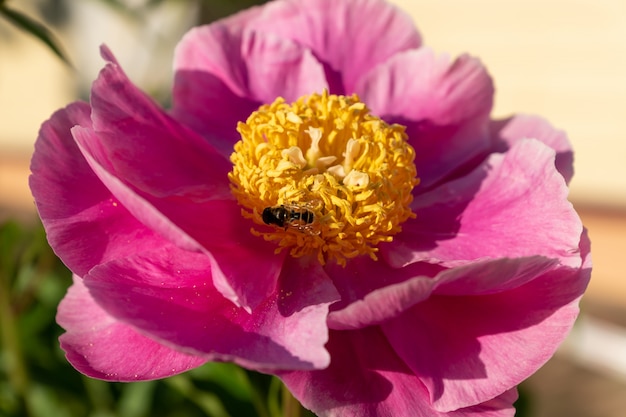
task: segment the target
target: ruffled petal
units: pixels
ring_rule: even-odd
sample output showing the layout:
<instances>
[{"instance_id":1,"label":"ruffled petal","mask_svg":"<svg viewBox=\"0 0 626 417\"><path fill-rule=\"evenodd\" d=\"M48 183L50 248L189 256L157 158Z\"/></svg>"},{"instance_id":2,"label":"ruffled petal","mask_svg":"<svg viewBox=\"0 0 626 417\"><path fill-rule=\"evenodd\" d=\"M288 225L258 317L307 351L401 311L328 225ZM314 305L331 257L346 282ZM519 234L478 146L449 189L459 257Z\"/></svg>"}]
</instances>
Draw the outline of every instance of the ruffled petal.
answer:
<instances>
[{"instance_id":1,"label":"ruffled petal","mask_svg":"<svg viewBox=\"0 0 626 417\"><path fill-rule=\"evenodd\" d=\"M428 403L428 393L423 385L394 353L380 329L375 326L355 331L331 332L327 347L332 357L332 361L326 369L309 372L287 372L278 374L295 397L307 408L313 411L317 416L370 417L383 415L402 416L410 409L413 416L428 416L431 409Z\"/></svg>"},{"instance_id":2,"label":"ruffled petal","mask_svg":"<svg viewBox=\"0 0 626 417\"><path fill-rule=\"evenodd\" d=\"M442 416L449 417L514 417L516 413L516 410L513 404L518 398L518 394L517 389L514 388L492 399L476 405L474 406L463 408L447 413L441 413Z\"/></svg>"},{"instance_id":3,"label":"ruffled petal","mask_svg":"<svg viewBox=\"0 0 626 417\"><path fill-rule=\"evenodd\" d=\"M233 200L226 200L215 202L198 214L210 222L211 226L198 229L196 233L212 260L213 280L215 286L223 295L238 306L244 307L248 310L256 308L263 300L276 290L279 275L286 257L286 253L274 254L275 246L256 237L250 233L250 225L246 219L242 218L240 206Z\"/></svg>"},{"instance_id":4,"label":"ruffled petal","mask_svg":"<svg viewBox=\"0 0 626 417\"><path fill-rule=\"evenodd\" d=\"M525 257L537 254L558 260L565 265L578 268L581 259L578 247L582 226L580 219L567 199L568 189L562 177L554 167L554 151L536 140L518 141L506 154L495 154L468 175L435 188L432 192L417 197L412 203L417 219L407 221L403 226L403 230L390 245L381 246L381 253L392 266L399 266L418 261L426 261L451 266L482 258Z\"/></svg>"},{"instance_id":5,"label":"ruffled petal","mask_svg":"<svg viewBox=\"0 0 626 417\"><path fill-rule=\"evenodd\" d=\"M373 112L389 122L395 122L406 126L410 142L417 152L415 162L421 182L416 192L421 192L470 161L484 154L490 149L489 116L493 103L494 87L490 76L478 59L464 55L451 62L448 56L437 56L428 48L421 48L396 55L367 74L355 88L363 100Z\"/></svg>"},{"instance_id":6,"label":"ruffled petal","mask_svg":"<svg viewBox=\"0 0 626 417\"><path fill-rule=\"evenodd\" d=\"M133 381L157 379L177 374L202 365L206 360L200 357L179 352L146 337L130 326L118 321L103 310L94 300L80 278L75 276L73 284L59 306L57 321L66 331L60 338L61 347L66 353L67 360L77 369L89 377L113 381Z\"/></svg>"},{"instance_id":7,"label":"ruffled petal","mask_svg":"<svg viewBox=\"0 0 626 417\"><path fill-rule=\"evenodd\" d=\"M559 267L518 288L494 294L471 296L448 296L434 295L426 301L416 305L405 314L380 325L395 351L426 385L433 405L439 411L446 412L486 401L514 387L534 372L550 358L571 328L578 313L578 302L589 281L591 263L588 253L589 247L587 237L583 236L581 247L585 264L579 269Z\"/></svg>"},{"instance_id":8,"label":"ruffled petal","mask_svg":"<svg viewBox=\"0 0 626 417\"><path fill-rule=\"evenodd\" d=\"M492 260L485 260L476 262L447 270L438 276L438 284L433 293L441 295L466 296L487 295L511 290L524 285L558 266L558 260L538 255L520 258L504 258Z\"/></svg>"},{"instance_id":9,"label":"ruffled petal","mask_svg":"<svg viewBox=\"0 0 626 417\"><path fill-rule=\"evenodd\" d=\"M429 297L438 282L434 278L442 268L430 264L422 263L415 263L403 268L392 268L381 261L374 261L367 257L361 257L350 261L345 268L335 265L328 265L326 269L333 282L341 295L341 300L333 305L327 321L330 328L339 330L356 329L380 323L401 313L415 304Z\"/></svg>"},{"instance_id":10,"label":"ruffled petal","mask_svg":"<svg viewBox=\"0 0 626 417\"><path fill-rule=\"evenodd\" d=\"M264 103L271 103L279 96L290 102L303 95L321 91L328 87L322 66L308 50L288 39L244 29L228 20L191 30L178 45L175 56L175 77L172 112L175 117L205 137L226 156L232 153L234 143L240 138L236 128L238 122L245 121L251 113Z\"/></svg>"},{"instance_id":11,"label":"ruffled petal","mask_svg":"<svg viewBox=\"0 0 626 417\"><path fill-rule=\"evenodd\" d=\"M101 148L98 143L99 139L92 129L75 126L71 131L82 154L92 171L105 186L114 198L114 204L120 204L136 218L149 228L155 231L180 247L189 250L201 250L201 246L192 238L157 209L147 200L139 195L121 179L112 174L100 164L96 157L97 156L106 163L106 159L97 153Z\"/></svg>"},{"instance_id":12,"label":"ruffled petal","mask_svg":"<svg viewBox=\"0 0 626 417\"><path fill-rule=\"evenodd\" d=\"M352 94L355 90L355 86L361 76L377 65L399 52L420 47L421 39L411 18L395 6L380 0L350 0L338 2L334 0L287 0L271 2L263 7L262 13L248 22L248 26L254 30L273 34L279 37L291 39L311 49L315 57L325 64L331 94Z\"/></svg>"},{"instance_id":13,"label":"ruffled petal","mask_svg":"<svg viewBox=\"0 0 626 417\"><path fill-rule=\"evenodd\" d=\"M537 139L556 151L556 159L555 164L557 169L563 176L566 182L569 183L574 173L573 162L573 152L569 141L564 131L555 129L550 123L541 117L530 115L516 115L516 116L503 120L492 122L492 128L495 150L501 152L505 152L516 143L521 140L527 138Z\"/></svg>"},{"instance_id":14,"label":"ruffled petal","mask_svg":"<svg viewBox=\"0 0 626 417\"><path fill-rule=\"evenodd\" d=\"M515 392L506 393L484 404L450 413L441 413L433 409L429 402L428 393L419 378L411 372L395 353L378 327L371 327L355 331L331 332L328 348L333 359L328 368L321 370L309 371L281 372L277 373L297 399L306 407L321 417L372 417L383 416L406 417L460 417L481 416L498 417L513 416L514 410L512 404L516 397Z\"/></svg>"},{"instance_id":15,"label":"ruffled petal","mask_svg":"<svg viewBox=\"0 0 626 417\"><path fill-rule=\"evenodd\" d=\"M102 47L102 55L108 62L92 86L91 98L93 129L96 134L84 139L82 145L89 150L95 160L136 192L147 198L174 200L176 205L193 205L212 199L222 199L230 197L227 175L231 168L231 163L214 149L202 138L170 117L152 100L131 83L107 48Z\"/></svg>"},{"instance_id":16,"label":"ruffled petal","mask_svg":"<svg viewBox=\"0 0 626 417\"><path fill-rule=\"evenodd\" d=\"M385 322L398 316L411 307L427 299L433 294L460 295L467 296L488 294L506 291L520 286L532 280L556 266L557 260L537 256L525 258L488 260L446 270L431 264L415 263L399 269L390 268L383 263L369 260L361 260L356 266L354 261L350 265L350 273L343 274L331 274L334 282L342 295L341 302L334 304L328 319L329 327L335 329L356 329Z\"/></svg>"},{"instance_id":17,"label":"ruffled petal","mask_svg":"<svg viewBox=\"0 0 626 417\"><path fill-rule=\"evenodd\" d=\"M328 337L325 322L329 304L338 298L330 280L319 270L301 271L296 275L288 265L278 290L251 312L235 306L217 291L211 280L211 261L202 254L183 251L171 246L95 267L83 280L96 300L110 315L156 340L185 352L191 352L207 360L232 361L252 369L312 369L325 367L331 359L324 347Z\"/></svg>"},{"instance_id":18,"label":"ruffled petal","mask_svg":"<svg viewBox=\"0 0 626 417\"><path fill-rule=\"evenodd\" d=\"M31 163L30 187L47 234L48 241L55 252L71 270L78 274L84 274L97 264L163 244L163 239L135 219L117 200L98 178L82 155L69 130L74 126L89 126L91 108L85 103L77 102L55 113L42 126L35 146L35 150Z\"/></svg>"}]
</instances>

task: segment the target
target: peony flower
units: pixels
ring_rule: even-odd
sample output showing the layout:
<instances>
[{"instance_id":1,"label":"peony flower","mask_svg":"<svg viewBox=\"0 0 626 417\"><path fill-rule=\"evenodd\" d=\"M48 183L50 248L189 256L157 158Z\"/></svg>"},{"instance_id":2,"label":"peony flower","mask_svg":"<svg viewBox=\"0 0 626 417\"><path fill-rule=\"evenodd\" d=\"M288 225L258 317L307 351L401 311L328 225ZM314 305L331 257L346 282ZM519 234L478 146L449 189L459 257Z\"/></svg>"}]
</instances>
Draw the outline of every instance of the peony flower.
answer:
<instances>
[{"instance_id":1,"label":"peony flower","mask_svg":"<svg viewBox=\"0 0 626 417\"><path fill-rule=\"evenodd\" d=\"M66 331L59 340L69 360L82 374L107 380L130 381L167 377L211 361L231 361L247 368L279 376L302 404L320 416L512 416L517 385L548 361L571 327L590 274L589 240L567 197L573 154L565 134L538 117L522 115L499 121L490 120L494 90L491 78L478 59L464 55L453 60L426 48L408 16L381 0L278 0L189 32L176 48L172 109L165 111L130 82L108 48L101 48L106 64L92 87L90 103L76 102L52 115L41 127L32 162L31 188L51 246L74 274L74 283L60 305L57 320Z\"/></svg>"}]
</instances>

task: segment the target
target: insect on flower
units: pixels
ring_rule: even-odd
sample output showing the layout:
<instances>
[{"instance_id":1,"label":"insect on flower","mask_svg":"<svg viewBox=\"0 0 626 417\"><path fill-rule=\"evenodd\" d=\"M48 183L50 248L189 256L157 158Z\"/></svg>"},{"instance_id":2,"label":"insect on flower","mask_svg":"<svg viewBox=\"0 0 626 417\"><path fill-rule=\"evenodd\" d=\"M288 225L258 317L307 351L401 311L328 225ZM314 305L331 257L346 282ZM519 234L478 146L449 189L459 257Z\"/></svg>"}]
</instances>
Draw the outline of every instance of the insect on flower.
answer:
<instances>
[{"instance_id":1,"label":"insect on flower","mask_svg":"<svg viewBox=\"0 0 626 417\"><path fill-rule=\"evenodd\" d=\"M301 232L305 232L309 234L315 234L314 224L316 217L308 203L303 204L283 204L275 206L266 207L263 211L262 218L265 224L278 226L286 229L293 228Z\"/></svg>"}]
</instances>

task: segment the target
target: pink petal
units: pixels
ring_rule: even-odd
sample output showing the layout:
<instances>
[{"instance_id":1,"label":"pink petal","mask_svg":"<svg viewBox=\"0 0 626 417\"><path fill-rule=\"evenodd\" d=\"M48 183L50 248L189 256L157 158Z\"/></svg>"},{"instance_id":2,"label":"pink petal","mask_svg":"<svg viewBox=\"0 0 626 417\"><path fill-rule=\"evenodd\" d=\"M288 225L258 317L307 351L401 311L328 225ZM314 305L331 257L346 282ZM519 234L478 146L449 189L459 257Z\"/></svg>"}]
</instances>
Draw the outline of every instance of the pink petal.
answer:
<instances>
[{"instance_id":1,"label":"pink petal","mask_svg":"<svg viewBox=\"0 0 626 417\"><path fill-rule=\"evenodd\" d=\"M232 153L234 143L240 138L236 128L238 122L243 121L263 103L270 103L280 96L291 102L303 95L321 91L328 86L325 79L323 67L308 50L290 40L263 33L246 30L238 26L229 25L230 20L192 29L178 45L175 58L174 116L207 138L226 155Z\"/></svg>"},{"instance_id":2,"label":"pink petal","mask_svg":"<svg viewBox=\"0 0 626 417\"><path fill-rule=\"evenodd\" d=\"M474 296L434 296L414 307L405 314L382 325L384 332L397 353L422 380L430 393L430 400L436 409L443 412L457 409L486 401L503 392L512 388L533 373L549 359L569 331L578 313L578 302L588 283L591 265L588 255L588 241L584 236L581 248L586 260L580 270L561 266L516 289L494 294Z\"/></svg>"},{"instance_id":3,"label":"pink petal","mask_svg":"<svg viewBox=\"0 0 626 417\"><path fill-rule=\"evenodd\" d=\"M345 268L338 266L328 265L326 269L341 297L340 301L334 304L328 318L328 326L333 329L356 329L380 323L401 313L415 304L429 297L431 293L439 282L433 278L442 268L424 263L415 263L403 268L391 268L382 261L374 261L369 258L361 257L350 261Z\"/></svg>"},{"instance_id":4,"label":"pink petal","mask_svg":"<svg viewBox=\"0 0 626 417\"><path fill-rule=\"evenodd\" d=\"M465 296L486 295L512 290L530 282L548 271L552 270L559 264L558 260L538 255L520 258L504 258L493 260L484 260L447 270L438 277L439 284L434 292L441 295Z\"/></svg>"},{"instance_id":5,"label":"pink petal","mask_svg":"<svg viewBox=\"0 0 626 417\"><path fill-rule=\"evenodd\" d=\"M175 199L177 204L193 204L211 199L221 199L230 197L227 175L232 166L228 160L218 153L202 138L167 115L155 102L134 86L115 62L109 62L101 72L92 87L91 97L93 128L95 134L84 138L82 145L89 151L95 160L136 192L148 198ZM103 48L103 56L111 58L109 50Z\"/></svg>"},{"instance_id":6,"label":"pink petal","mask_svg":"<svg viewBox=\"0 0 626 417\"><path fill-rule=\"evenodd\" d=\"M281 279L279 289L250 313L235 306L218 292L212 284L210 259L201 254L182 251L174 247L165 247L152 252L119 260L94 268L84 279L94 298L113 317L138 329L152 338L181 351L192 352L209 360L232 361L253 369L313 369L327 366L330 358L324 347L328 336L325 322L329 304L337 299L337 295L328 278L318 270L298 270L301 274L294 274L293 267L286 266L285 274Z\"/></svg>"},{"instance_id":7,"label":"pink petal","mask_svg":"<svg viewBox=\"0 0 626 417\"><path fill-rule=\"evenodd\" d=\"M517 389L512 389L492 399L471 407L463 408L447 413L443 413L440 415L447 417L514 417L516 413L516 409L513 407L513 403L518 399Z\"/></svg>"},{"instance_id":8,"label":"pink petal","mask_svg":"<svg viewBox=\"0 0 626 417\"><path fill-rule=\"evenodd\" d=\"M507 393L485 404L447 414L438 412L429 404L428 393L419 378L412 373L395 353L378 327L370 327L358 331L340 332L331 332L330 340L327 346L332 356L332 361L329 367L322 370L308 371L282 372L278 374L293 394L306 407L319 416L330 417L375 417L379 416L412 417L416 416L431 417L467 417L475 415L494 417L512 416L514 412L511 405L516 397L515 392Z\"/></svg>"},{"instance_id":9,"label":"pink petal","mask_svg":"<svg viewBox=\"0 0 626 417\"><path fill-rule=\"evenodd\" d=\"M399 269L389 268L383 262L361 261L361 268L355 269L354 261L350 265L350 275L331 274L333 281L342 295L341 302L334 305L328 319L329 327L335 329L356 329L385 322L398 316L408 309L429 298L432 294L461 295L479 295L501 292L518 287L534 279L552 268L557 264L556 260L535 256L536 257L484 261L442 271L435 266L422 263L415 263Z\"/></svg>"},{"instance_id":10,"label":"pink petal","mask_svg":"<svg viewBox=\"0 0 626 417\"><path fill-rule=\"evenodd\" d=\"M139 333L133 327L118 321L103 310L94 300L80 278L74 276L74 283L59 306L57 321L66 331L59 339L68 360L76 369L90 377L114 381L132 381L156 379L174 375L202 365L206 360L200 357L181 353L156 342Z\"/></svg>"},{"instance_id":11,"label":"pink petal","mask_svg":"<svg viewBox=\"0 0 626 417\"><path fill-rule=\"evenodd\" d=\"M457 124L471 118L488 115L492 107L494 90L493 83L486 69L479 60L464 54L453 61L446 55L437 56L430 48L424 47L397 54L368 73L358 84L358 92L376 114L383 116L400 116L412 121L428 120L437 125L442 126Z\"/></svg>"},{"instance_id":12,"label":"pink petal","mask_svg":"<svg viewBox=\"0 0 626 417\"><path fill-rule=\"evenodd\" d=\"M574 174L573 165L573 152L569 141L565 132L555 129L551 124L541 117L529 115L517 115L508 119L499 121L492 123L492 129L496 142L495 144L498 151L506 151L518 141L527 138L531 138L539 140L547 145L556 151L556 165L557 169L563 176L568 184Z\"/></svg>"},{"instance_id":13,"label":"pink petal","mask_svg":"<svg viewBox=\"0 0 626 417\"><path fill-rule=\"evenodd\" d=\"M355 91L355 86L361 76L377 65L399 52L421 46L421 39L410 16L391 4L380 0L348 0L344 1L328 0L307 1L303 0L270 1L262 10L258 17L248 22L249 27L255 30L294 40L312 50L314 56L327 65L327 72L331 93L338 94L349 94Z\"/></svg>"},{"instance_id":14,"label":"pink petal","mask_svg":"<svg viewBox=\"0 0 626 417\"><path fill-rule=\"evenodd\" d=\"M239 306L254 308L271 293L275 290L278 275L284 256L275 256L273 246L253 236L249 231L249 224L240 216L240 210L234 200L210 200L203 203L177 205L177 200L157 200L147 201L102 167L83 146L84 143L95 142L94 132L83 128L74 128L73 132L91 168L122 205L144 224L164 237L179 248L191 251L205 253L211 261L214 283L224 296ZM254 281L245 279L254 275ZM176 219L178 224L171 219Z\"/></svg>"},{"instance_id":15,"label":"pink petal","mask_svg":"<svg viewBox=\"0 0 626 417\"><path fill-rule=\"evenodd\" d=\"M241 207L233 200L223 200L198 208L197 215L187 221L187 230L200 242L212 260L213 282L222 295L237 305L249 309L254 309L268 296L276 290L277 281L287 253L274 254L275 246L251 234L249 221L241 217Z\"/></svg>"},{"instance_id":16,"label":"pink petal","mask_svg":"<svg viewBox=\"0 0 626 417\"><path fill-rule=\"evenodd\" d=\"M414 210L418 217L405 223L402 231L390 245L381 246L381 253L391 265L398 266L417 261L427 261L451 266L482 258L523 257L537 254L556 259L566 265L577 267L581 264L578 246L582 225L578 216L567 199L568 189L562 177L554 167L554 151L536 140L518 141L506 154L495 154L468 175L443 185L426 194L418 196L414 201Z\"/></svg>"},{"instance_id":17,"label":"pink petal","mask_svg":"<svg viewBox=\"0 0 626 417\"><path fill-rule=\"evenodd\" d=\"M389 122L396 122L406 126L410 142L416 150L415 162L421 182L416 192L426 189L464 164L485 153L491 145L488 130L489 114L492 108L494 88L490 76L478 59L464 55L451 62L448 56L436 56L429 48L421 48L396 55L373 70L358 83L356 90L375 114L379 115Z\"/></svg>"},{"instance_id":18,"label":"pink petal","mask_svg":"<svg viewBox=\"0 0 626 417\"><path fill-rule=\"evenodd\" d=\"M100 164L96 157L108 163L99 151L103 148L98 143L99 139L93 130L77 126L72 129L72 133L84 158L93 172L115 198L116 202L118 201L134 216L144 224L178 246L190 250L200 250L200 245L146 200L140 196L120 179L113 175Z\"/></svg>"},{"instance_id":19,"label":"pink petal","mask_svg":"<svg viewBox=\"0 0 626 417\"><path fill-rule=\"evenodd\" d=\"M332 357L332 361L326 369L306 372L300 371L279 373L278 375L297 399L306 407L319 416L367 417L384 415L391 416L401 415L406 410L410 410L415 416L427 415L431 408L428 402L428 393L419 380L394 353L379 328L369 327L356 331L331 332L327 347Z\"/></svg>"},{"instance_id":20,"label":"pink petal","mask_svg":"<svg viewBox=\"0 0 626 417\"><path fill-rule=\"evenodd\" d=\"M85 103L77 102L53 114L51 118L42 125L35 147L35 151L31 163L30 186L40 215L46 230L48 239L55 252L69 268L79 274L84 274L97 264L131 254L146 248L163 244L163 239L137 221L118 201L96 176L82 155L69 130L74 126L90 126L90 107Z\"/></svg>"}]
</instances>

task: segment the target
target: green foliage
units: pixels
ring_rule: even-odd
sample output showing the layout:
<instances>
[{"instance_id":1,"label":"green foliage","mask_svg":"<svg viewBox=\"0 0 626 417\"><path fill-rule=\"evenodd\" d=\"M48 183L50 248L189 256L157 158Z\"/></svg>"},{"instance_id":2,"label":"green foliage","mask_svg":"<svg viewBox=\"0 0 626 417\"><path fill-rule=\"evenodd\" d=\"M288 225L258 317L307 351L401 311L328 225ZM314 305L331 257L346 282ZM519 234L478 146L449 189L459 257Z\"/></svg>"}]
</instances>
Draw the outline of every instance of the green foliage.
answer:
<instances>
[{"instance_id":1,"label":"green foliage","mask_svg":"<svg viewBox=\"0 0 626 417\"><path fill-rule=\"evenodd\" d=\"M3 0L0 0L0 15L20 29L42 41L50 50L66 64L71 65L59 42L54 35L51 30L41 23L29 16L8 6L7 2Z\"/></svg>"}]
</instances>

